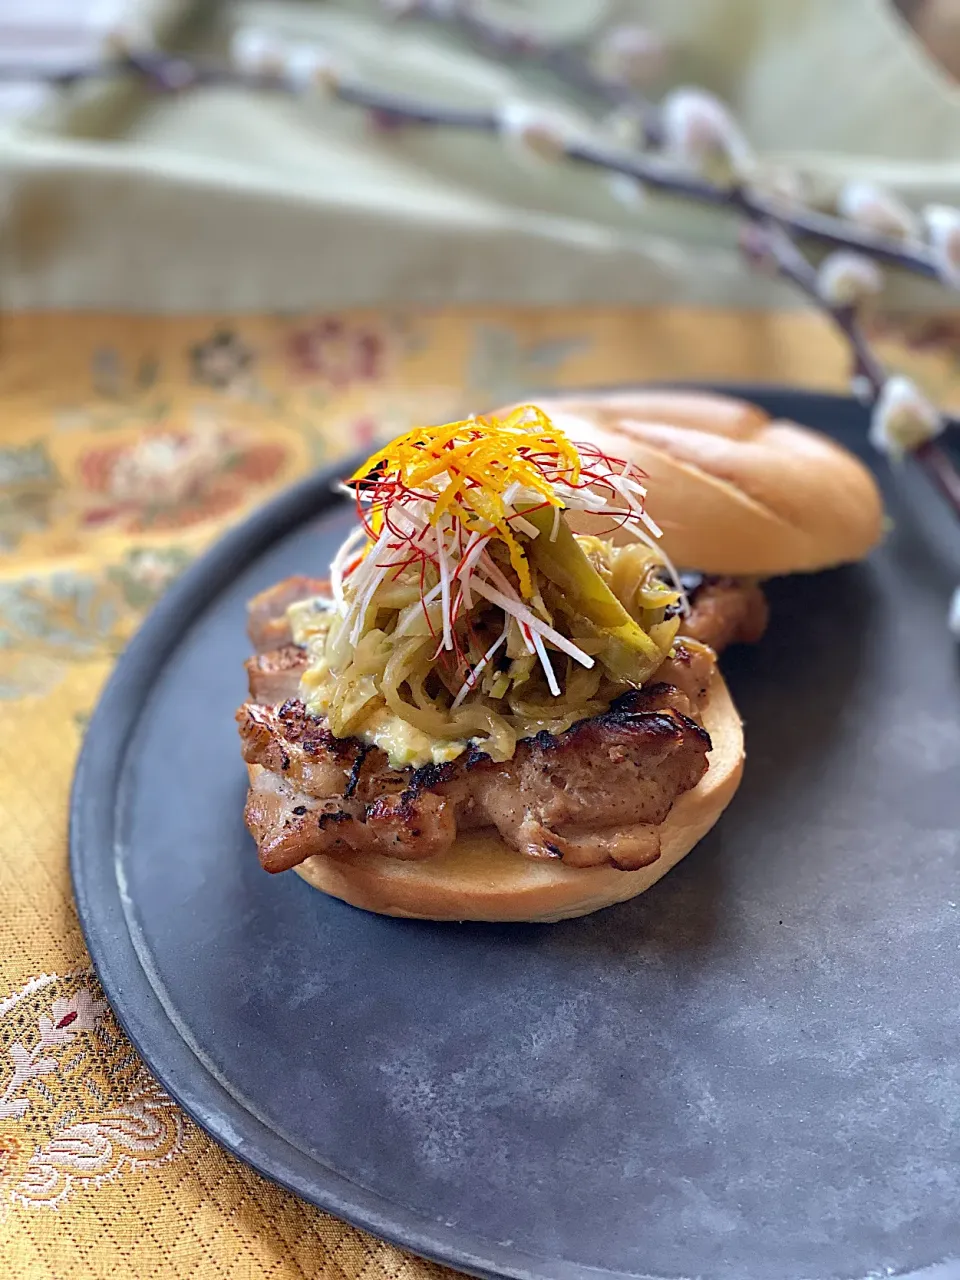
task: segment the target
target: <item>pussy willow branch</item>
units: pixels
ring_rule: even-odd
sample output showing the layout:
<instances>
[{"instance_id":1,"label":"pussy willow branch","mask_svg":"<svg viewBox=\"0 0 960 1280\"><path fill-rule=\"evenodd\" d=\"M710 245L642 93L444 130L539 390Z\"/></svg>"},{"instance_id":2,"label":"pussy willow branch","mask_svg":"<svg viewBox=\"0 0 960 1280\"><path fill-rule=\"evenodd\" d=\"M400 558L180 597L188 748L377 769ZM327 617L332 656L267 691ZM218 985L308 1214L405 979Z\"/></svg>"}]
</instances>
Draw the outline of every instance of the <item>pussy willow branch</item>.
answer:
<instances>
[{"instance_id":1,"label":"pussy willow branch","mask_svg":"<svg viewBox=\"0 0 960 1280\"><path fill-rule=\"evenodd\" d=\"M856 306L831 304L824 299L819 286L817 272L781 227L773 222L757 224L761 242L778 274L792 283L828 316L849 344L854 360L855 376L867 380L873 399L878 398L888 374L865 337ZM910 454L950 506L960 516L960 474L949 455L935 440L928 440L913 450Z\"/></svg>"},{"instance_id":2,"label":"pussy willow branch","mask_svg":"<svg viewBox=\"0 0 960 1280\"><path fill-rule=\"evenodd\" d=\"M544 69L578 92L612 107L628 106L635 111L648 145L659 145L661 131L656 107L630 87L605 79L594 72L588 60L574 46L548 43L490 22L463 0L437 8L427 0L417 0L401 16L406 19L420 19L443 24L454 30L475 47L509 63L524 61Z\"/></svg>"},{"instance_id":3,"label":"pussy willow branch","mask_svg":"<svg viewBox=\"0 0 960 1280\"><path fill-rule=\"evenodd\" d=\"M850 345L856 378L865 379L874 400L879 396L888 374L866 339L856 305L833 305L824 299L815 269L799 249L793 237L816 241L833 249L853 250L886 265L943 282L932 255L921 246L912 249L875 233L852 226L849 222L810 209L785 207L742 184L730 190L699 178L686 178L673 171L651 169L647 164L643 176L634 157L627 164L608 157L599 166L632 177L639 177L648 187L706 204L735 207L750 226L763 233L767 249L779 275L799 288L817 307L824 311ZM573 47L547 43L504 29L476 12L469 0L451 0L440 6L428 0L414 0L404 15L448 24L477 46L513 62L525 59L547 70L571 88L608 105L631 107L636 114L644 146L656 148L664 143L659 108L628 87L611 83L595 73L588 60ZM941 494L960 516L960 474L947 453L934 440L927 440L911 453ZM567 146L567 157L585 164L599 164L595 147Z\"/></svg>"},{"instance_id":4,"label":"pussy willow branch","mask_svg":"<svg viewBox=\"0 0 960 1280\"><path fill-rule=\"evenodd\" d=\"M524 60L542 67L570 87L609 106L630 106L636 111L645 145L656 148L664 142L659 108L628 87L611 83L594 72L586 58L572 46L545 42L511 32L483 17L465 0L440 5L418 0L402 16L430 21L451 28L494 55L510 61ZM774 220L799 238L864 254L886 265L936 280L941 277L933 258L924 246L907 246L894 239L851 225L849 221L810 209L787 207L784 202L744 189L735 194L738 206L754 220ZM653 169L644 180L654 189L671 192L701 203L722 206L732 203L729 188L699 178L679 186L675 167L663 174ZM602 165L609 170L643 178L637 168L620 168L609 162ZM596 164L595 148L585 148L586 154L570 157Z\"/></svg>"},{"instance_id":5,"label":"pussy willow branch","mask_svg":"<svg viewBox=\"0 0 960 1280\"><path fill-rule=\"evenodd\" d=\"M815 271L794 242L796 236L851 250L904 270L940 279L932 257L924 248L908 249L895 241L854 228L840 219L806 210L785 212L781 205L742 186L721 187L696 174L676 169L656 156L615 150L584 141L560 143L559 156L580 165L633 178L644 186L681 199L725 209L763 232L778 273L801 289L831 319L852 347L857 375L866 378L875 400L887 375L868 344L854 308L832 306L821 296ZM158 92L177 93L203 86L228 84L295 95L304 93L304 85L283 71L250 73L219 64L202 64L159 52L130 52L105 63L41 71L0 63L0 80L42 80L65 86L102 76L136 76ZM326 90L337 101L367 110L381 127L406 126L435 127L499 135L504 129L499 112L438 106L347 81L334 81ZM933 440L913 450L913 456L960 518L960 475L947 452Z\"/></svg>"},{"instance_id":6,"label":"pussy willow branch","mask_svg":"<svg viewBox=\"0 0 960 1280\"><path fill-rule=\"evenodd\" d=\"M756 221L775 221L799 239L857 252L888 266L938 281L940 274L932 253L923 245L912 246L856 226L843 219L809 209L787 207L783 201L746 189L720 185L651 154L629 152L588 142L571 142L563 149L568 160L609 173L632 177L650 189L703 205L741 212ZM113 60L54 68L32 67L19 63L0 63L0 83L16 81L44 82L66 88L91 79L137 77L159 92L174 93L201 87L232 85L293 95L303 93L303 86L282 74L250 74L222 64L204 64L161 52L127 53ZM498 133L501 119L495 111L459 109L416 100L345 81L333 90L333 96L346 103L367 108L382 122L428 125L479 132Z\"/></svg>"},{"instance_id":7,"label":"pussy willow branch","mask_svg":"<svg viewBox=\"0 0 960 1280\"><path fill-rule=\"evenodd\" d=\"M761 237L761 247L765 248L778 274L792 283L823 311L847 340L854 358L854 376L866 379L874 399L879 395L887 378L886 370L870 346L861 326L857 307L852 305L832 304L825 300L821 291L816 270L780 226L775 223L762 221L756 224Z\"/></svg>"}]
</instances>

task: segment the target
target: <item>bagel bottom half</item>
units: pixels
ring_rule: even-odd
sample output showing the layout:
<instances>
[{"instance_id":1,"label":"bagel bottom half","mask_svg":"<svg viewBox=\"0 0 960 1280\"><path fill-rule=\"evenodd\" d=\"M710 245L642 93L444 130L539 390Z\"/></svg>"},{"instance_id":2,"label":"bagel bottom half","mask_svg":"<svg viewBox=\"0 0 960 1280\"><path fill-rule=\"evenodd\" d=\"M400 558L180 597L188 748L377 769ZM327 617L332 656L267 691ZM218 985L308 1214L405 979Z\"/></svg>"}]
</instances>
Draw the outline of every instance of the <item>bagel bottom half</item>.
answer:
<instances>
[{"instance_id":1,"label":"bagel bottom half","mask_svg":"<svg viewBox=\"0 0 960 1280\"><path fill-rule=\"evenodd\" d=\"M497 836L475 835L462 837L450 852L424 861L405 861L374 854L358 854L342 859L317 854L294 869L314 887L360 908L382 914L432 920L533 921L549 922L582 915L630 898L648 889L677 863L712 828L736 792L742 774L744 754L741 720L722 677L716 672L704 703L703 722L713 741L708 770L697 786L679 797L661 828L661 855L653 864L632 872L606 867L575 869L556 862L528 858L507 847Z\"/></svg>"}]
</instances>

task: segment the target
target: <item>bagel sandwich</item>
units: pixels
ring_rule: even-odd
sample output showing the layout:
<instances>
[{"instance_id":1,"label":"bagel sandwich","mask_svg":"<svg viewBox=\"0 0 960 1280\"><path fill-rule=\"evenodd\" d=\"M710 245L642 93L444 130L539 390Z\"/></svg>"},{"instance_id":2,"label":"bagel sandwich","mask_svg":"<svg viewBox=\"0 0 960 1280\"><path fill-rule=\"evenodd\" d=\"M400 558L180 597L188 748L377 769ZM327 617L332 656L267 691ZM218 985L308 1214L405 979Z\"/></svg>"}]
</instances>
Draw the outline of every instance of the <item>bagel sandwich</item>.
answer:
<instances>
[{"instance_id":1,"label":"bagel sandwich","mask_svg":"<svg viewBox=\"0 0 960 1280\"><path fill-rule=\"evenodd\" d=\"M738 535L703 526L704 491L709 519L741 518L783 527L783 549L803 548L794 568L811 569L863 554L880 532L858 462L792 424L765 425L757 409L726 398L647 392L648 397L556 400L433 428L419 428L377 451L349 482L360 522L323 577L290 577L250 604L249 697L237 714L249 785L245 816L267 872L294 870L307 882L358 907L385 914L443 920L554 920L583 914L644 892L711 829L736 792L744 763L743 728L715 659L727 644L759 640L767 620L760 578L787 568L764 547L760 563L749 561ZM753 489L758 451L787 448L840 473L844 487L863 487L855 530L838 528L832 548L790 523L790 508ZM683 500L663 490L684 485Z\"/></svg>"}]
</instances>

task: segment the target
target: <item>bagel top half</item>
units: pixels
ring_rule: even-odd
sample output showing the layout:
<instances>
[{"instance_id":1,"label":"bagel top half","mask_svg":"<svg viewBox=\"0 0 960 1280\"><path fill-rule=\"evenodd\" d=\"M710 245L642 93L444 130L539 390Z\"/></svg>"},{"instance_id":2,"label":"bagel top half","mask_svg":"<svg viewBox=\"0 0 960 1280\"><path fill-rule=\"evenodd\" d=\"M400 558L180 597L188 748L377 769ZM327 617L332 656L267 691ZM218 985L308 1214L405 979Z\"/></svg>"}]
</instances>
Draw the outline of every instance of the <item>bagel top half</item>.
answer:
<instances>
[{"instance_id":1,"label":"bagel top half","mask_svg":"<svg viewBox=\"0 0 960 1280\"><path fill-rule=\"evenodd\" d=\"M608 453L633 461L648 477L647 511L663 530L662 548L677 566L710 574L761 577L819 570L862 559L881 539L883 512L881 496L871 472L853 454L823 434L789 421L774 419L758 406L724 395L692 391L642 390L610 394L581 394L537 399L537 404L572 440L593 443Z\"/></svg>"}]
</instances>

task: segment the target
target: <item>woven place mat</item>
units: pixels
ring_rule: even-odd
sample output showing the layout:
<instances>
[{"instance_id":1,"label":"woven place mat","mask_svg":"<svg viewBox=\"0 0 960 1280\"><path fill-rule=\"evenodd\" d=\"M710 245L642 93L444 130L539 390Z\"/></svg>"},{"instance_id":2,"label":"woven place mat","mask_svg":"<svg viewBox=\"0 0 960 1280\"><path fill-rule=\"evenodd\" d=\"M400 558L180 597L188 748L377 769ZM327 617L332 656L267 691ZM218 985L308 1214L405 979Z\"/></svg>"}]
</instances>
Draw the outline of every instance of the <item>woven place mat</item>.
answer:
<instances>
[{"instance_id":1,"label":"woven place mat","mask_svg":"<svg viewBox=\"0 0 960 1280\"><path fill-rule=\"evenodd\" d=\"M443 1270L350 1228L264 1180L215 1146L152 1081L119 1029L89 967L72 901L67 869L66 818L69 783L84 726L114 660L148 609L180 571L227 526L305 471L421 421L442 421L553 387L675 378L749 379L843 388L844 352L816 317L688 311L535 311L398 314L362 312L302 317L184 318L59 315L5 317L0 325L0 931L0 1250L5 1274L20 1277L192 1277L428 1280ZM911 327L909 350L897 337L896 362L922 377L936 396L954 398L957 339L950 321L926 320Z\"/></svg>"}]
</instances>

